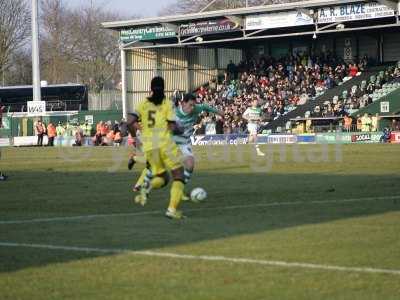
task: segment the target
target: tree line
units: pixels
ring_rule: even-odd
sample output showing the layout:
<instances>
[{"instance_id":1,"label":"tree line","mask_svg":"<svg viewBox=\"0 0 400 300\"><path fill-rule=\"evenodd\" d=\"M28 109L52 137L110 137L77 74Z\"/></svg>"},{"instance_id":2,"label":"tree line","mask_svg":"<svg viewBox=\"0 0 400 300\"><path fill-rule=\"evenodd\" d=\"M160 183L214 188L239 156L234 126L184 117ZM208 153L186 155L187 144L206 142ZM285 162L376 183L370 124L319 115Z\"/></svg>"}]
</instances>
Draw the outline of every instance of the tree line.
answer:
<instances>
[{"instance_id":1,"label":"tree line","mask_svg":"<svg viewBox=\"0 0 400 300\"><path fill-rule=\"evenodd\" d=\"M101 6L89 5L73 8L63 5L67 1L57 0L40 0L39 20L40 66L41 78L51 84L74 82L87 84L92 90L99 91L108 85L112 85L119 80L119 65L118 32L101 28L101 22L118 20L122 18L115 12L105 11ZM0 0L0 85L8 85L31 84L32 80L31 57L31 10L27 0Z\"/></svg>"},{"instance_id":2,"label":"tree line","mask_svg":"<svg viewBox=\"0 0 400 300\"><path fill-rule=\"evenodd\" d=\"M92 91L99 91L105 88L113 88L120 80L120 54L118 48L118 32L101 28L101 22L135 18L135 15L123 16L116 12L106 10L101 6L89 4L73 8L66 5L67 1L57 0L39 0L40 50L40 66L41 78L51 84L55 84L73 82L87 84ZM31 84L32 80L31 57L31 17L30 0L0 0L0 85L10 85ZM159 8L160 12L171 15L197 12L209 5L212 0L178 0L168 6ZM208 6L206 10L214 10L243 7L247 4L252 6L257 5L290 2L294 1L270 0L218 0Z\"/></svg>"}]
</instances>

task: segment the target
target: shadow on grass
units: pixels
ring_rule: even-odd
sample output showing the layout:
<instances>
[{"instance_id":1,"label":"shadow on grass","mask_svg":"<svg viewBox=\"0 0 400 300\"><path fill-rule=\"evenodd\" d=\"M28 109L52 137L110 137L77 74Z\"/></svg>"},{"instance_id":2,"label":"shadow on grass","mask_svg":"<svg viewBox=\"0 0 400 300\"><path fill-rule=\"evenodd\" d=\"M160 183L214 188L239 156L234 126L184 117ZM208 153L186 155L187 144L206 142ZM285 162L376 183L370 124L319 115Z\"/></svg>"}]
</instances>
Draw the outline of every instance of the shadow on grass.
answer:
<instances>
[{"instance_id":1,"label":"shadow on grass","mask_svg":"<svg viewBox=\"0 0 400 300\"><path fill-rule=\"evenodd\" d=\"M209 194L208 201L199 205L188 203L182 205L189 218L183 222L171 221L162 216L167 205L168 189L154 192L148 204L144 208L133 205L132 200L133 195L129 190L130 178L135 178L136 173L106 173L97 172L75 173L39 172L16 172L11 174L11 181L0 184L0 221L99 214L129 214L87 219L18 224L0 224L0 242L31 243L66 246L108 248L136 250L148 250L187 244L304 225L322 223L343 219L373 215L400 210L400 205L389 199L372 201L339 202L344 199L390 196L399 194L398 189L399 176L332 175L310 174L265 175L261 174L221 174L198 172L193 181L195 185L205 187ZM99 256L95 253L71 252L57 250L5 247L0 247L0 272L10 272L30 267L52 264ZM259 204L298 201L303 202L291 205L255 206ZM336 203L322 204L310 203L311 201L340 200ZM235 205L249 205L244 208L227 208ZM134 215L145 211L155 211L147 215Z\"/></svg>"}]
</instances>

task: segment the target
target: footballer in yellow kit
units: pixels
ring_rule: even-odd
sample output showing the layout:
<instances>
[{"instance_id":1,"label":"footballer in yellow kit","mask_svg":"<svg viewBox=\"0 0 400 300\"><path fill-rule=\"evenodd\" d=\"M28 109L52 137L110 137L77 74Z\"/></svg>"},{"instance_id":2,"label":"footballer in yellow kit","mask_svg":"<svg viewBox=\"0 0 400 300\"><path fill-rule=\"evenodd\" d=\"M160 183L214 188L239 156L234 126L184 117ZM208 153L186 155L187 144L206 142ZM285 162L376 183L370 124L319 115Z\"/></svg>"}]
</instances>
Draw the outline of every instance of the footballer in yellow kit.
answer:
<instances>
[{"instance_id":1,"label":"footballer in yellow kit","mask_svg":"<svg viewBox=\"0 0 400 300\"><path fill-rule=\"evenodd\" d=\"M135 202L144 205L147 201L148 195L151 189L158 189L167 185L169 180L168 171L171 171L173 179L170 195L170 202L165 216L170 218L179 219L183 217L182 212L177 210L182 197L184 188L183 177L183 168L180 150L177 146L172 137L172 131L176 130L175 115L172 102L165 97L164 92L164 80L160 77L154 77L151 82L151 95L145 100L138 105L136 112L129 114L127 122L131 133L134 137L139 124L141 129L141 141L144 154L147 161L150 166L153 177L150 182L144 182L140 190L140 195L136 196Z\"/></svg>"}]
</instances>

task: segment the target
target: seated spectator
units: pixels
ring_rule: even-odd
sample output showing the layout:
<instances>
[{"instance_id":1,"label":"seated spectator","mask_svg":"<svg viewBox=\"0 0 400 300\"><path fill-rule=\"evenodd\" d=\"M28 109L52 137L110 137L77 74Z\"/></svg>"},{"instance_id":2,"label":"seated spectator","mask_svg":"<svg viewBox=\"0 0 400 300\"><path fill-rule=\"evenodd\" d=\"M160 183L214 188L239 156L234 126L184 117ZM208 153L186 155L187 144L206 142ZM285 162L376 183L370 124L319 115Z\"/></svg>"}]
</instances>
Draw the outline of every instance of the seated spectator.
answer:
<instances>
[{"instance_id":1,"label":"seated spectator","mask_svg":"<svg viewBox=\"0 0 400 300\"><path fill-rule=\"evenodd\" d=\"M114 139L114 145L120 146L122 142L123 138L122 140L121 130L120 132L119 130L115 132Z\"/></svg>"},{"instance_id":2,"label":"seated spectator","mask_svg":"<svg viewBox=\"0 0 400 300\"><path fill-rule=\"evenodd\" d=\"M75 144L74 142L73 146L82 146L83 136L83 132L82 130L78 125L75 131Z\"/></svg>"},{"instance_id":3,"label":"seated spectator","mask_svg":"<svg viewBox=\"0 0 400 300\"><path fill-rule=\"evenodd\" d=\"M349 76L352 77L356 77L359 71L357 65L355 64L350 64L349 67Z\"/></svg>"},{"instance_id":4,"label":"seated spectator","mask_svg":"<svg viewBox=\"0 0 400 300\"><path fill-rule=\"evenodd\" d=\"M383 134L380 138L380 142L383 143L389 143L391 138L391 131L387 126L385 129L384 127Z\"/></svg>"},{"instance_id":5,"label":"seated spectator","mask_svg":"<svg viewBox=\"0 0 400 300\"><path fill-rule=\"evenodd\" d=\"M111 145L109 146L113 145L115 136L114 130L110 130L104 138L103 136L103 142L104 146L107 145Z\"/></svg>"}]
</instances>

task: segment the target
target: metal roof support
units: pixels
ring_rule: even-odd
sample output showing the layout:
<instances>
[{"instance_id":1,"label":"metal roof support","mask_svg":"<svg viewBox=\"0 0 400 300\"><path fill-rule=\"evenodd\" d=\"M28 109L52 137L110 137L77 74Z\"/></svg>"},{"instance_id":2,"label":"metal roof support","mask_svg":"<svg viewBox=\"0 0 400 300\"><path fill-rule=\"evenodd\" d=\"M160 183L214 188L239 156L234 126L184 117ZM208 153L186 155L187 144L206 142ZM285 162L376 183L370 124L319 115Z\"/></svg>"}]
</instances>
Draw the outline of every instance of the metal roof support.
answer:
<instances>
[{"instance_id":1,"label":"metal roof support","mask_svg":"<svg viewBox=\"0 0 400 300\"><path fill-rule=\"evenodd\" d=\"M244 24L244 18L239 17L235 16L225 16L225 18L226 18L232 21L232 22L241 24L242 27Z\"/></svg>"},{"instance_id":2,"label":"metal roof support","mask_svg":"<svg viewBox=\"0 0 400 300\"><path fill-rule=\"evenodd\" d=\"M318 28L318 31L322 31L329 28L334 27L342 23L338 22L337 23L333 23L322 27Z\"/></svg>"},{"instance_id":3,"label":"metal roof support","mask_svg":"<svg viewBox=\"0 0 400 300\"><path fill-rule=\"evenodd\" d=\"M212 0L211 2L207 4L204 8L199 11L200 13L203 12L218 0Z\"/></svg>"},{"instance_id":4,"label":"metal roof support","mask_svg":"<svg viewBox=\"0 0 400 300\"><path fill-rule=\"evenodd\" d=\"M121 83L122 101L122 105L123 117L126 121L127 119L127 91L126 72L126 53L125 49L121 48L120 47L121 57Z\"/></svg>"},{"instance_id":5,"label":"metal roof support","mask_svg":"<svg viewBox=\"0 0 400 300\"><path fill-rule=\"evenodd\" d=\"M261 29L250 33L248 34L245 33L245 37L249 37L265 31L269 29L267 28L263 29Z\"/></svg>"},{"instance_id":6,"label":"metal roof support","mask_svg":"<svg viewBox=\"0 0 400 300\"><path fill-rule=\"evenodd\" d=\"M314 16L315 18L314 13L316 13L312 10L309 10L302 8L299 8L295 9L299 12L300 12L306 15L314 20Z\"/></svg>"},{"instance_id":7,"label":"metal roof support","mask_svg":"<svg viewBox=\"0 0 400 300\"><path fill-rule=\"evenodd\" d=\"M126 44L123 44L121 42L119 48L121 49L126 48L134 44L139 42L139 40L135 40L135 41L130 42Z\"/></svg>"},{"instance_id":8,"label":"metal roof support","mask_svg":"<svg viewBox=\"0 0 400 300\"><path fill-rule=\"evenodd\" d=\"M175 25L177 24L167 23L160 23L162 26L173 30L174 30L177 34L179 30L179 26Z\"/></svg>"},{"instance_id":9,"label":"metal roof support","mask_svg":"<svg viewBox=\"0 0 400 300\"><path fill-rule=\"evenodd\" d=\"M201 36L199 35L195 35L197 36L192 36L183 40L180 40L180 43L185 43L186 42L197 38Z\"/></svg>"}]
</instances>

